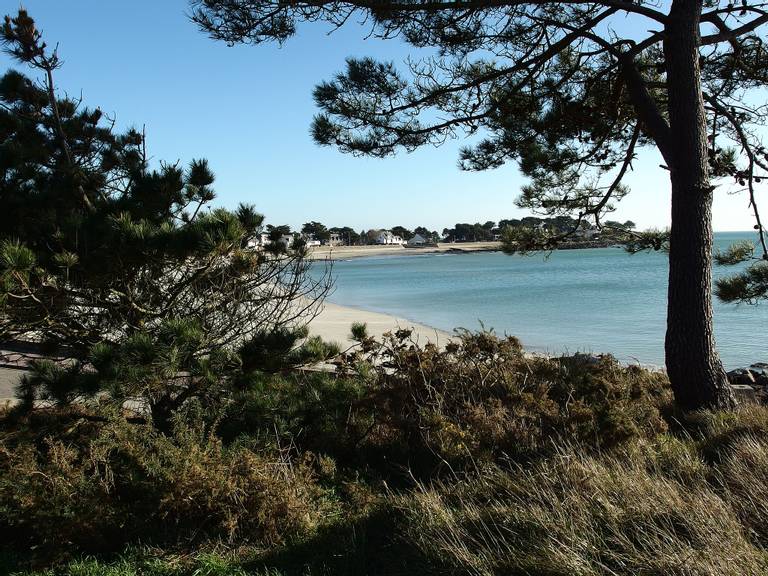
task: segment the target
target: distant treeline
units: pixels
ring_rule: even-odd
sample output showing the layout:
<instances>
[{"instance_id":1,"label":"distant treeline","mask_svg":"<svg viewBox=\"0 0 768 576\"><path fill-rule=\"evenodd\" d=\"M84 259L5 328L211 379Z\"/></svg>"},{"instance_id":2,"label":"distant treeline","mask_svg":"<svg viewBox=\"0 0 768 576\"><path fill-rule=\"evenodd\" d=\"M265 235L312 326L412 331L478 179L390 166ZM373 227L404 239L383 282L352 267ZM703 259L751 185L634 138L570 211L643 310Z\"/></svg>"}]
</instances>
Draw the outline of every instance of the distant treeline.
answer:
<instances>
[{"instance_id":1,"label":"distant treeline","mask_svg":"<svg viewBox=\"0 0 768 576\"><path fill-rule=\"evenodd\" d=\"M528 228L539 229L558 234L574 231L576 237L595 237L600 231L592 224L565 216L546 218L529 216L519 219L504 219L482 223L457 223L451 228L445 228L440 232L421 226L412 230L403 226L395 226L387 229L407 242L418 235L428 242L474 242L498 240L503 229L508 228ZM379 235L383 229L357 230L349 226L339 227L327 227L320 222L312 221L304 224L299 232L292 232L288 225L267 226L269 232L279 231L280 234L295 234L327 244L359 245L376 244ZM604 226L609 229L635 229L635 223L631 221L625 222L605 221Z\"/></svg>"}]
</instances>

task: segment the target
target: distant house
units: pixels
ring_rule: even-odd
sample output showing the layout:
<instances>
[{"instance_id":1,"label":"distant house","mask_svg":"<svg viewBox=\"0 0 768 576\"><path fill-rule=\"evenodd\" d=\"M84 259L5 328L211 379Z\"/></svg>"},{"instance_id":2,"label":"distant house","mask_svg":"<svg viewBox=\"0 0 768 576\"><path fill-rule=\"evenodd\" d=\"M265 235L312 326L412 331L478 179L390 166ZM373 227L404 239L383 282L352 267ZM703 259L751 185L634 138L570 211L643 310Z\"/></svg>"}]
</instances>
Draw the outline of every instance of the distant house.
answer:
<instances>
[{"instance_id":1,"label":"distant house","mask_svg":"<svg viewBox=\"0 0 768 576\"><path fill-rule=\"evenodd\" d=\"M424 238L421 234L415 234L412 238L407 241L407 246L422 246L430 243L428 239Z\"/></svg>"},{"instance_id":2,"label":"distant house","mask_svg":"<svg viewBox=\"0 0 768 576\"><path fill-rule=\"evenodd\" d=\"M318 240L316 240L313 234L302 234L302 238L304 241L306 246L309 247L317 247L321 245L321 242Z\"/></svg>"},{"instance_id":3,"label":"distant house","mask_svg":"<svg viewBox=\"0 0 768 576\"><path fill-rule=\"evenodd\" d=\"M254 250L261 250L273 243L268 233L261 233L255 238L247 242L247 248ZM294 244L294 235L290 234L284 234L275 242L282 244L287 248L291 248ZM308 246L318 246L320 245L319 241L312 240L308 238L303 238Z\"/></svg>"},{"instance_id":4,"label":"distant house","mask_svg":"<svg viewBox=\"0 0 768 576\"><path fill-rule=\"evenodd\" d=\"M257 237L252 239L247 242L247 248L255 250L259 250L269 243L269 239L268 234L264 233L260 233Z\"/></svg>"},{"instance_id":5,"label":"distant house","mask_svg":"<svg viewBox=\"0 0 768 576\"><path fill-rule=\"evenodd\" d=\"M329 239L325 241L325 245L332 246L338 246L344 243L339 233L330 233Z\"/></svg>"},{"instance_id":6,"label":"distant house","mask_svg":"<svg viewBox=\"0 0 768 576\"><path fill-rule=\"evenodd\" d=\"M401 237L394 234L390 231L386 230L381 230L376 238L376 244L383 245L402 245L404 242Z\"/></svg>"}]
</instances>

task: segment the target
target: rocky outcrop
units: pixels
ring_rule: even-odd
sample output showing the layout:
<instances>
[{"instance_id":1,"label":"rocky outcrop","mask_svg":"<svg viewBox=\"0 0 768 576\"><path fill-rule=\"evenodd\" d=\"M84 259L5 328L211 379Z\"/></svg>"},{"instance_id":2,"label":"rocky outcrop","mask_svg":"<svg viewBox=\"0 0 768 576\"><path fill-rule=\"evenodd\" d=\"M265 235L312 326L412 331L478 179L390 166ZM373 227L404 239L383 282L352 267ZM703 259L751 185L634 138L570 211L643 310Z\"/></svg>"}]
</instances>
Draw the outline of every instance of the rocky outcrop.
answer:
<instances>
[{"instance_id":1,"label":"rocky outcrop","mask_svg":"<svg viewBox=\"0 0 768 576\"><path fill-rule=\"evenodd\" d=\"M756 384L755 379L752 373L749 369L744 368L740 368L731 371L727 374L729 381L732 385L744 385L753 386Z\"/></svg>"},{"instance_id":2,"label":"rocky outcrop","mask_svg":"<svg viewBox=\"0 0 768 576\"><path fill-rule=\"evenodd\" d=\"M748 369L754 380L757 385L764 387L768 387L768 363L759 362L751 365Z\"/></svg>"},{"instance_id":3,"label":"rocky outcrop","mask_svg":"<svg viewBox=\"0 0 768 576\"><path fill-rule=\"evenodd\" d=\"M734 392L738 399L742 401L752 401L766 403L768 400L768 363L760 362L752 364L748 367L735 369L727 373L728 378Z\"/></svg>"}]
</instances>

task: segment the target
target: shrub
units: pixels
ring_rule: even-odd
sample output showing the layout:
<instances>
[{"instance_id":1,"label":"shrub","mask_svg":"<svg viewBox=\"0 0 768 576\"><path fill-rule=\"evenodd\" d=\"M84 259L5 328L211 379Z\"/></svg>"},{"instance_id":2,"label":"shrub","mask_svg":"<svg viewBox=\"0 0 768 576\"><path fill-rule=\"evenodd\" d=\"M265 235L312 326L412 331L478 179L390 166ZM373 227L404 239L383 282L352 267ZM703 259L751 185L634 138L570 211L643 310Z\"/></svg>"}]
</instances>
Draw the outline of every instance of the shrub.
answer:
<instances>
[{"instance_id":1,"label":"shrub","mask_svg":"<svg viewBox=\"0 0 768 576\"><path fill-rule=\"evenodd\" d=\"M276 453L256 452L239 445L224 447L219 439L195 426L177 424L172 435L162 435L145 426L116 422L89 429L88 435L69 442L63 434L46 436L39 442L18 442L11 433L0 440L0 536L5 544L45 557L72 552L100 552L118 550L130 542L189 543L205 539L271 544L281 543L291 536L310 532L323 515L325 496L314 480L312 463L305 460L291 461Z\"/></svg>"},{"instance_id":2,"label":"shrub","mask_svg":"<svg viewBox=\"0 0 768 576\"><path fill-rule=\"evenodd\" d=\"M654 436L668 429L661 412L672 399L665 375L634 367L624 367L611 357L587 357L539 358L526 355L516 338L499 338L487 331L476 333L462 332L442 350L431 344L421 347L411 340L409 331L401 330L345 356L339 367L344 374L352 373L364 383L369 393L355 408L367 410L374 418L373 429L366 439L367 443L388 446L390 457L411 468L428 470L440 463L448 463L453 467L472 462L509 458L524 460L550 453L556 444L566 439L599 449L610 449L634 438Z\"/></svg>"},{"instance_id":3,"label":"shrub","mask_svg":"<svg viewBox=\"0 0 768 576\"><path fill-rule=\"evenodd\" d=\"M296 371L284 374L251 373L247 382L243 382L243 389L234 399L222 417L218 432L227 443L240 439L259 446L274 446L278 443L293 445L298 451L310 451L344 459L349 461L364 430L370 426L374 416L362 406L370 391L361 379L320 371Z\"/></svg>"}]
</instances>

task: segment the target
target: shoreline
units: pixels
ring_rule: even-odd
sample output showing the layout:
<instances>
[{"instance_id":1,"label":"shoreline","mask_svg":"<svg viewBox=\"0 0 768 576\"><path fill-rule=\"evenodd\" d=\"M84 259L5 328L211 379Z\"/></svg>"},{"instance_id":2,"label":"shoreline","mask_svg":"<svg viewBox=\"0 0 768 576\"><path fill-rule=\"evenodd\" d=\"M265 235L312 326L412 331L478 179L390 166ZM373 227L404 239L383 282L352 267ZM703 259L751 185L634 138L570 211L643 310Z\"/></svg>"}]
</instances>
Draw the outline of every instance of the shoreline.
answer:
<instances>
[{"instance_id":1,"label":"shoreline","mask_svg":"<svg viewBox=\"0 0 768 576\"><path fill-rule=\"evenodd\" d=\"M310 335L318 336L329 342L336 342L343 350L350 347L354 342L349 338L353 322L367 323L368 335L379 338L386 332L394 331L401 328L413 329L412 339L422 345L431 342L439 346L448 342L453 337L448 332L392 315L355 308L325 301L322 312L309 324ZM22 375L28 372L24 368L5 365L0 367L0 408L7 404L15 404L14 389Z\"/></svg>"},{"instance_id":2,"label":"shoreline","mask_svg":"<svg viewBox=\"0 0 768 576\"><path fill-rule=\"evenodd\" d=\"M502 245L500 241L484 241L478 242L441 243L422 247L409 247L402 245L325 246L314 247L309 250L308 260L326 260L341 261L362 258L386 256L415 256L427 254L451 254L458 255L463 254L497 252L502 252ZM570 241L558 246L554 251L606 248L611 248L614 244L602 241Z\"/></svg>"},{"instance_id":3,"label":"shoreline","mask_svg":"<svg viewBox=\"0 0 768 576\"><path fill-rule=\"evenodd\" d=\"M437 345L441 345L449 341L452 337L450 333L433 327L389 314L371 311L333 303L326 301L323 305L323 309L318 316L309 323L310 335L319 336L324 340L340 344L343 350L354 342L349 338L352 324L356 322L367 324L368 334L379 339L384 333L403 328L413 330L413 339L420 344L431 342Z\"/></svg>"},{"instance_id":4,"label":"shoreline","mask_svg":"<svg viewBox=\"0 0 768 576\"><path fill-rule=\"evenodd\" d=\"M425 254L458 254L480 252L497 252L501 250L501 243L497 241L487 242L440 243L436 246L428 246L420 248L408 248L401 245L375 245L353 246L323 246L311 248L309 254L309 260L322 260L326 259L337 260L345 260L368 257L381 256L413 256Z\"/></svg>"}]
</instances>

